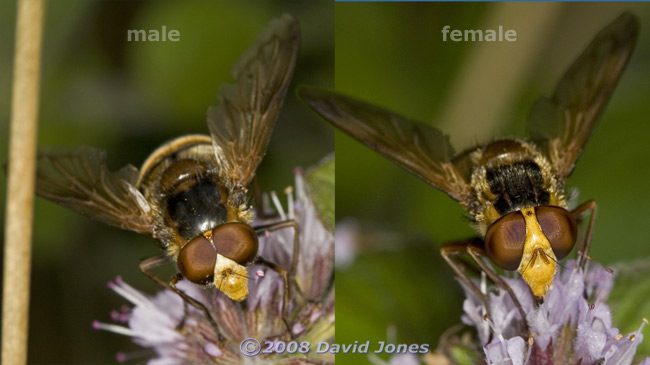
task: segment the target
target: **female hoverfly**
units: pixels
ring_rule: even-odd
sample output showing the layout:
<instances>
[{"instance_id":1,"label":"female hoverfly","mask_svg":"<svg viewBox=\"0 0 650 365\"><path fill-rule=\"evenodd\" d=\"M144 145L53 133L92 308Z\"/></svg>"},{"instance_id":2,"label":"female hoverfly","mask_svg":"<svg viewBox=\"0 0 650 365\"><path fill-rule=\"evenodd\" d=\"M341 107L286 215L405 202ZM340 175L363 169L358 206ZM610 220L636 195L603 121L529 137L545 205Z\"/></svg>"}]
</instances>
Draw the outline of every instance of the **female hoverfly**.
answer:
<instances>
[{"instance_id":1,"label":"female hoverfly","mask_svg":"<svg viewBox=\"0 0 650 365\"><path fill-rule=\"evenodd\" d=\"M462 265L451 257L467 253L490 278L507 290L517 304L514 293L479 256L487 256L495 264L505 270L517 270L537 298L542 299L552 283L558 261L571 251L577 239L576 222L582 214L592 211L584 243L581 249L583 259L588 254L597 206L594 201L588 201L569 212L565 195L565 183L602 113L630 57L638 35L638 22L632 14L624 13L600 32L562 77L552 97L539 99L531 111L528 124L530 139L503 139L487 143L460 153L455 152L446 135L431 126L413 121L387 110L331 91L305 87L298 91L303 101L330 123L433 186L440 189L463 205L480 237L446 245L441 248L442 255L462 281L481 298L486 297L464 273Z\"/></svg>"},{"instance_id":2,"label":"female hoverfly","mask_svg":"<svg viewBox=\"0 0 650 365\"><path fill-rule=\"evenodd\" d=\"M263 157L293 73L299 48L300 34L298 22L288 14L272 21L256 41L240 58L231 71L237 83L222 85L218 95L219 105L207 110L207 123L210 135L191 135L178 138L166 143L151 154L139 170L129 164L118 171L109 171L105 152L91 147L53 148L39 153L37 172L37 194L70 209L90 216L117 227L149 235L158 240L166 252L140 263L140 269L153 280L175 291L189 303L207 312L203 306L177 289L174 285L183 277L194 283L214 286L236 302L248 297L248 279L247 266L254 263L268 266L280 273L285 281L285 307L298 256L298 228L294 220L252 228L253 212L249 203L248 188ZM284 269L258 256L258 233L289 227L295 230L292 266L287 273ZM167 283L150 273L149 269L171 261L176 262L180 273Z\"/></svg>"}]
</instances>

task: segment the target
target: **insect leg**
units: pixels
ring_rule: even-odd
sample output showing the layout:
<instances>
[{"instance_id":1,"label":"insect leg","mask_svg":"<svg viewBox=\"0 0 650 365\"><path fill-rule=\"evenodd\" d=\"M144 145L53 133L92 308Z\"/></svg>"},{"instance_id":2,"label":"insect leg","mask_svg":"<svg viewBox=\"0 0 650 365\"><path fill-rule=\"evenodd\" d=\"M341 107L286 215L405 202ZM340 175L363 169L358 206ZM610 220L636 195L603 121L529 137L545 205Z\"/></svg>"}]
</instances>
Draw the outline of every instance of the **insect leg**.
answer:
<instances>
[{"instance_id":1,"label":"insect leg","mask_svg":"<svg viewBox=\"0 0 650 365\"><path fill-rule=\"evenodd\" d=\"M288 309L290 298L290 288L288 275L286 270L280 266L272 262L267 260L260 256L258 256L253 264L257 264L265 266L275 271L282 276L284 284L282 318L292 339L294 338L292 330L288 320Z\"/></svg>"},{"instance_id":2,"label":"insect leg","mask_svg":"<svg viewBox=\"0 0 650 365\"><path fill-rule=\"evenodd\" d=\"M468 245L467 248L467 252L481 269L481 270L487 274L490 279L498 285L508 293L519 312L522 319L526 326L526 330L528 331L526 319L526 314L521 304L515 295L511 287L501 278L498 275L493 269L477 256L480 255L484 255L485 252L483 247L472 246Z\"/></svg>"},{"instance_id":3,"label":"insect leg","mask_svg":"<svg viewBox=\"0 0 650 365\"><path fill-rule=\"evenodd\" d=\"M185 300L183 300L184 313L182 318L181 319L181 320L176 327L179 330L183 328L188 317L188 302ZM171 289L177 291L176 284L183 278L181 274L177 274L172 277L169 283L168 283Z\"/></svg>"},{"instance_id":4,"label":"insect leg","mask_svg":"<svg viewBox=\"0 0 650 365\"><path fill-rule=\"evenodd\" d=\"M590 258L589 255L588 256L592 238L595 219L597 212L597 203L593 200L589 200L576 208L570 212L572 216L575 220L579 220L580 216L587 211L591 211L590 217L583 245L581 249L581 254L579 254L579 267L583 270L586 263Z\"/></svg>"},{"instance_id":5,"label":"insect leg","mask_svg":"<svg viewBox=\"0 0 650 365\"><path fill-rule=\"evenodd\" d=\"M467 262L458 258L458 255L466 253L469 245L473 244L473 240L480 240L477 238L464 241L452 242L441 247L441 255L455 273L457 278L465 284L469 290L471 290L474 295L481 300L488 316L490 316L490 310L488 304L487 297L466 274L464 269L468 268L472 270L475 269ZM456 259L452 259L452 257L456 257Z\"/></svg>"},{"instance_id":6,"label":"insect leg","mask_svg":"<svg viewBox=\"0 0 650 365\"><path fill-rule=\"evenodd\" d=\"M297 222L293 219L283 221L255 227L255 231L260 235L267 231L270 232L291 227L294 231L293 248L291 264L288 274L288 278L290 285L295 287L296 290L302 298L304 295L298 286L295 281L295 276L297 268L297 265L300 254L300 248L299 227Z\"/></svg>"},{"instance_id":7,"label":"insect leg","mask_svg":"<svg viewBox=\"0 0 650 365\"><path fill-rule=\"evenodd\" d=\"M178 281L183 277L179 274L177 274L167 283L149 271L154 268L169 263L171 259L165 254L161 254L142 261L139 265L139 267L142 273L155 282L165 288L173 291L181 297L186 305L188 304L203 312L206 317L210 322L221 342L225 341L225 339L221 333L217 324L207 308L202 304L189 296L175 286ZM185 320L185 314L181 322L182 325Z\"/></svg>"},{"instance_id":8,"label":"insect leg","mask_svg":"<svg viewBox=\"0 0 650 365\"><path fill-rule=\"evenodd\" d=\"M463 268L469 268L474 269L466 262L459 259L454 260L451 256L455 256L465 253L469 254L472 259L487 276L494 282L501 287L508 293L519 312L522 319L526 324L526 316L522 306L509 285L494 272L494 270L481 259L479 255L483 256L485 254L483 241L478 238L473 238L465 241L459 241L444 245L441 249L442 256L463 283L482 301L489 317L490 315L490 310L486 296L468 277Z\"/></svg>"}]
</instances>

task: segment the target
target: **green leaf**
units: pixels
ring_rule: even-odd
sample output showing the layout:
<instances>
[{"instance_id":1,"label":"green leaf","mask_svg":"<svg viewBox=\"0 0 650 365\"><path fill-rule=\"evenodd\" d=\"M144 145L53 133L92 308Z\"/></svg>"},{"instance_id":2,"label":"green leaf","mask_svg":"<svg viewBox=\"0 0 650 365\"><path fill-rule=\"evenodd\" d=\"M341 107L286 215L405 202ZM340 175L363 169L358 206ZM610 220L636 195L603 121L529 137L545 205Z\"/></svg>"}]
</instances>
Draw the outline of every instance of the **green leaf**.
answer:
<instances>
[{"instance_id":1,"label":"green leaf","mask_svg":"<svg viewBox=\"0 0 650 365\"><path fill-rule=\"evenodd\" d=\"M329 231L334 232L335 216L335 159L333 153L327 156L316 165L308 170L305 176L307 184L311 192L313 200L318 216L323 224Z\"/></svg>"},{"instance_id":2,"label":"green leaf","mask_svg":"<svg viewBox=\"0 0 650 365\"><path fill-rule=\"evenodd\" d=\"M650 258L645 258L633 262L621 263L614 265L614 269L617 274L614 287L611 294L609 303L613 315L614 327L618 327L622 334L627 334L636 331L639 327L643 318L650 318L650 302L646 299L650 297ZM647 339L639 345L635 358L650 355L650 343ZM647 327L645 331L647 336Z\"/></svg>"},{"instance_id":3,"label":"green leaf","mask_svg":"<svg viewBox=\"0 0 650 365\"><path fill-rule=\"evenodd\" d=\"M462 365L467 365L474 364L478 363L478 359L475 352L472 351L468 348L460 346L455 346L451 348L451 355L455 363Z\"/></svg>"}]
</instances>

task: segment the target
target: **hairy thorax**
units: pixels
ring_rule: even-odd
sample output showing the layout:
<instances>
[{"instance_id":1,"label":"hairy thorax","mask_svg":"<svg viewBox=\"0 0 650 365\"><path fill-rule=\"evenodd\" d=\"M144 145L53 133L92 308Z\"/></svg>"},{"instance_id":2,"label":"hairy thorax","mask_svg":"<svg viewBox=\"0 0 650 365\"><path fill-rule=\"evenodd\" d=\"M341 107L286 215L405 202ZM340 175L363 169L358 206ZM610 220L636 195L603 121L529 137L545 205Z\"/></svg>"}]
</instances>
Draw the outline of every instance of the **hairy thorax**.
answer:
<instances>
[{"instance_id":1,"label":"hairy thorax","mask_svg":"<svg viewBox=\"0 0 650 365\"><path fill-rule=\"evenodd\" d=\"M475 167L471 173L472 200L468 206L470 217L478 230L483 236L491 224L503 215L529 207L552 205L566 208L566 202L563 192L548 160L530 143L518 140L505 139L493 142L477 149L470 153L469 157Z\"/></svg>"}]
</instances>

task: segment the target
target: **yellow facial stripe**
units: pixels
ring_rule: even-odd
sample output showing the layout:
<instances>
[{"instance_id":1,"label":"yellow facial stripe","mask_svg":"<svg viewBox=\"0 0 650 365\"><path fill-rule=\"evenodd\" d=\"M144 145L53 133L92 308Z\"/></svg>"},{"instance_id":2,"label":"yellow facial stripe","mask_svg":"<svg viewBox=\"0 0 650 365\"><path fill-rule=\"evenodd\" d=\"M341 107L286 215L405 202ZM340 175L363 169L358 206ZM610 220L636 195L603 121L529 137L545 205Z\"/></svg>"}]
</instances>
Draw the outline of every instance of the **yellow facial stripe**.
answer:
<instances>
[{"instance_id":1,"label":"yellow facial stripe","mask_svg":"<svg viewBox=\"0 0 650 365\"><path fill-rule=\"evenodd\" d=\"M248 296L248 285L247 268L224 256L217 254L217 258L214 273L214 285L230 298L236 301L240 301L244 299Z\"/></svg>"},{"instance_id":2,"label":"yellow facial stripe","mask_svg":"<svg viewBox=\"0 0 650 365\"><path fill-rule=\"evenodd\" d=\"M556 258L554 254L549 241L543 233L536 216L534 207L521 209L521 212L524 217L526 226L526 237L524 246L522 259L518 270L531 289L535 296L544 296L546 292L552 283L556 270Z\"/></svg>"}]
</instances>

